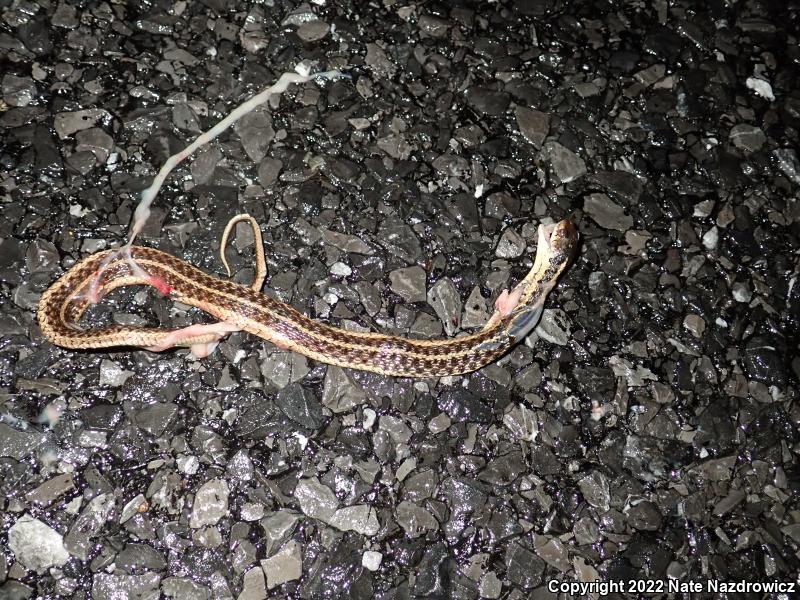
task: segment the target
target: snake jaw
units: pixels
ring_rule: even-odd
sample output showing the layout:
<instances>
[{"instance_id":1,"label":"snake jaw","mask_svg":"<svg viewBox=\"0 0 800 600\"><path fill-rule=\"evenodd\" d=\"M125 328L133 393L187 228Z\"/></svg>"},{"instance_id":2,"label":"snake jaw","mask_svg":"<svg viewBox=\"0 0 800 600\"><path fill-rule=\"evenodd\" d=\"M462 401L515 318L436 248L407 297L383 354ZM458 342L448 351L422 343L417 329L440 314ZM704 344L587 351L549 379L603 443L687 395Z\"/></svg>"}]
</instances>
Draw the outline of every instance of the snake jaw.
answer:
<instances>
[{"instance_id":1,"label":"snake jaw","mask_svg":"<svg viewBox=\"0 0 800 600\"><path fill-rule=\"evenodd\" d=\"M521 306L515 313L507 330L508 335L515 340L524 339L534 329L539 322L543 313L543 303L538 303L531 306L527 305Z\"/></svg>"}]
</instances>

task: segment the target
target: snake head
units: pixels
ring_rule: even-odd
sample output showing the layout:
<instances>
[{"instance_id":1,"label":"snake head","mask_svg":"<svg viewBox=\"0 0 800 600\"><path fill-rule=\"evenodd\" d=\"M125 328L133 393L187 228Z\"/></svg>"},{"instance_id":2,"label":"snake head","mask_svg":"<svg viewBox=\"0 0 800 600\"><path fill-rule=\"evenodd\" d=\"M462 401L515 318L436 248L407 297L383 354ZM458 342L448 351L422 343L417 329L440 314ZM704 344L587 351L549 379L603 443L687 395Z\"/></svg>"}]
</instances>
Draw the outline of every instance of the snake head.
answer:
<instances>
[{"instance_id":1,"label":"snake head","mask_svg":"<svg viewBox=\"0 0 800 600\"><path fill-rule=\"evenodd\" d=\"M540 225L538 233L538 244L539 248L546 248L551 261L568 261L572 256L577 248L578 236L577 230L572 222L568 218L553 224Z\"/></svg>"}]
</instances>

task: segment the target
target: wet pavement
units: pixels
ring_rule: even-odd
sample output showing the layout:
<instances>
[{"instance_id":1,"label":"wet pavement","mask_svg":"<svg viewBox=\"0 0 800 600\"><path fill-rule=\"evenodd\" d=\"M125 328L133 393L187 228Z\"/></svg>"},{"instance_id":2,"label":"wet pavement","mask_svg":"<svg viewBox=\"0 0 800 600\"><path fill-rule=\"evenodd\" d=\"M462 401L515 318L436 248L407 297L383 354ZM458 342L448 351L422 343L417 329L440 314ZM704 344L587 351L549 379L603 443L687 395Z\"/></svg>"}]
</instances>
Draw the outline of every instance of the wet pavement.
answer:
<instances>
[{"instance_id":1,"label":"wet pavement","mask_svg":"<svg viewBox=\"0 0 800 600\"><path fill-rule=\"evenodd\" d=\"M464 598L554 598L551 582L637 581L672 582L795 582L800 564L798 389L800 124L800 10L777 2L567 3L544 0L493 3L293 2L44 3L0 1L0 576L1 598ZM398 379L325 366L241 333L226 338L210 358L195 361L186 351L66 351L44 340L33 314L41 292L80 257L123 243L138 196L164 161L235 107L299 64L311 70L342 70L349 76L294 85L192 157L167 179L139 243L160 248L224 278L216 247L228 218L247 211L262 224L268 255L268 293L319 319L347 328L421 337L460 335L484 324L496 297L531 268L538 224L571 218L582 236L581 252L551 295L538 329L500 361L471 375L429 380ZM92 309L85 323L188 325L205 317L143 289L127 288ZM239 282L250 284L253 238L242 224L227 255Z\"/></svg>"}]
</instances>

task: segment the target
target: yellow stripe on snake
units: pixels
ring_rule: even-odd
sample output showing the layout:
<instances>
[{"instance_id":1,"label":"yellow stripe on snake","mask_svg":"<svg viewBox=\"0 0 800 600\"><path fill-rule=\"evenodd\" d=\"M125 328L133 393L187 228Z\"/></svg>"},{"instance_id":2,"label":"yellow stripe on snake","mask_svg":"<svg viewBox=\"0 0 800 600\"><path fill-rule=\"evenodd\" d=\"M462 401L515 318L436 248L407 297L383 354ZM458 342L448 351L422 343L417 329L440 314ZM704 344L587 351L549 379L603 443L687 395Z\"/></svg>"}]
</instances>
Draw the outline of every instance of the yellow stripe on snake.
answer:
<instances>
[{"instance_id":1,"label":"yellow stripe on snake","mask_svg":"<svg viewBox=\"0 0 800 600\"><path fill-rule=\"evenodd\" d=\"M498 298L494 314L479 332L459 337L433 340L412 339L375 333L347 331L309 318L288 305L258 292L263 276L251 288L209 275L183 261L156 249L137 246L125 247L130 251L110 250L96 253L75 264L41 296L37 314L42 333L54 344L71 349L94 349L114 347L140 347L158 351L179 345L195 345L215 341L226 332L241 330L254 334L279 346L324 363L401 377L425 377L455 375L473 371L497 359L528 334L539 321L547 295L571 260L579 238L573 224L565 220L554 225L540 226L535 261L528 275L510 292L506 291ZM199 308L218 319L221 323L172 330L115 325L94 329L83 329L78 322L88 306L115 288L141 284L154 286L173 300ZM256 243L260 271L263 265L263 249L257 236Z\"/></svg>"}]
</instances>

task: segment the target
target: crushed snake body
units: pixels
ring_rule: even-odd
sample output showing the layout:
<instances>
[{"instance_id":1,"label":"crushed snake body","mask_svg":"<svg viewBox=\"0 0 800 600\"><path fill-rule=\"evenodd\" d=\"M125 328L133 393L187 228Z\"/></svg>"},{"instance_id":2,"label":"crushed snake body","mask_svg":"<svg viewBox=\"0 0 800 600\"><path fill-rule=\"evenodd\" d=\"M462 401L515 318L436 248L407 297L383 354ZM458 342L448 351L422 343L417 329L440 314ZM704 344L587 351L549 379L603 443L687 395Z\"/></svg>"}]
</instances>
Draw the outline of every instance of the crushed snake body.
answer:
<instances>
[{"instance_id":1,"label":"crushed snake body","mask_svg":"<svg viewBox=\"0 0 800 600\"><path fill-rule=\"evenodd\" d=\"M80 318L91 303L118 287L143 284L155 287L175 301L202 309L226 325L225 331L244 330L280 346L324 363L396 376L421 377L456 375L473 371L497 359L528 334L539 321L546 297L570 261L577 244L577 234L573 224L565 220L554 225L540 226L537 253L532 270L510 293L505 292L495 312L481 331L460 337L431 340L405 338L377 333L347 331L310 318L286 304L245 286L212 276L173 256L152 248L131 245L124 256L118 249L99 252L76 263L41 296L37 314L42 333L54 344L71 349L95 349L115 347L138 347L161 350L178 345L174 330L116 325L87 330L79 325ZM198 331L180 338L181 345L209 342L215 337Z\"/></svg>"}]
</instances>

